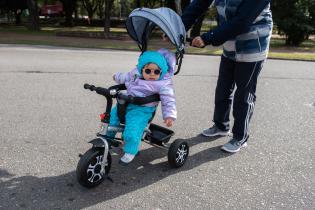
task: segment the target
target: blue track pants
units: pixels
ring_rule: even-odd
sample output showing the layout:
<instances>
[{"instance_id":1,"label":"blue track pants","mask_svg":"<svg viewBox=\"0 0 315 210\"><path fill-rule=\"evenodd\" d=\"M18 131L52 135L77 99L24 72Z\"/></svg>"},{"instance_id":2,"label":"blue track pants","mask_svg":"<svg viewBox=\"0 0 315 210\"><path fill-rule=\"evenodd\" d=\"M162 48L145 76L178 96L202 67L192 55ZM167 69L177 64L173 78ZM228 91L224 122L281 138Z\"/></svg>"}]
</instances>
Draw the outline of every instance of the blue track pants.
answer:
<instances>
[{"instance_id":1,"label":"blue track pants","mask_svg":"<svg viewBox=\"0 0 315 210\"><path fill-rule=\"evenodd\" d=\"M215 122L216 126L223 130L229 130L229 125L230 121L229 117L232 103L233 100L233 107L234 125L232 130L233 134L233 137L243 142L247 141L249 136L248 132L249 122L253 113L256 99L256 94L255 96L257 79L262 68L264 61L252 62L236 62L222 56L220 66L215 96L215 107L213 121ZM234 95L233 92L236 87Z\"/></svg>"},{"instance_id":2,"label":"blue track pants","mask_svg":"<svg viewBox=\"0 0 315 210\"><path fill-rule=\"evenodd\" d=\"M126 111L125 122L125 128L123 133L124 145L124 152L127 153L134 154L134 156L138 152L143 134L144 131L155 110L156 110L156 107L141 106L137 105L129 104L127 107ZM120 123L117 112L117 106L115 106L111 111L110 126L118 126ZM114 137L116 133L107 133L108 136L113 137Z\"/></svg>"}]
</instances>

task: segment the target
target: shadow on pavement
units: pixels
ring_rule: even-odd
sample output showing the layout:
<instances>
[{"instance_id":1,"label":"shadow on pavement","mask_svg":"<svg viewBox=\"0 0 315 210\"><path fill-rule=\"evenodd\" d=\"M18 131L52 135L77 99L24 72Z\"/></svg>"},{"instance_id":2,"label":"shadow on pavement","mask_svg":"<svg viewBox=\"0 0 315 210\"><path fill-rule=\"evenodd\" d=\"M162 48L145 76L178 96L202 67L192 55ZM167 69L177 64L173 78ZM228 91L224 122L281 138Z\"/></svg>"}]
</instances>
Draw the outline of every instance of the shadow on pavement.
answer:
<instances>
[{"instance_id":1,"label":"shadow on pavement","mask_svg":"<svg viewBox=\"0 0 315 210\"><path fill-rule=\"evenodd\" d=\"M4 178L12 177L13 175L7 172L7 171L0 168L0 182L1 184L1 179Z\"/></svg>"},{"instance_id":2,"label":"shadow on pavement","mask_svg":"<svg viewBox=\"0 0 315 210\"><path fill-rule=\"evenodd\" d=\"M230 155L221 151L219 146L203 150L192 155L190 155L186 163L182 168L176 169L170 169L167 162L159 162L157 159L163 158L167 155L166 152L153 147L141 151L140 156L133 163L126 167L118 166L118 156L113 156L113 162L110 174L112 181L106 180L96 188L90 189L83 188L77 183L75 171L56 176L47 177L25 176L14 178L9 178L15 175L10 174L4 170L0 169L0 209L14 209L19 208L26 209L63 209L67 208L80 209L98 204L105 201L110 200L133 191L140 189L160 181L169 176L184 171L190 170L204 163L226 157ZM197 137L186 139L191 147L200 143L214 140L217 138L208 138L197 136ZM4 176L7 180L2 181ZM155 160L156 163L150 163Z\"/></svg>"}]
</instances>

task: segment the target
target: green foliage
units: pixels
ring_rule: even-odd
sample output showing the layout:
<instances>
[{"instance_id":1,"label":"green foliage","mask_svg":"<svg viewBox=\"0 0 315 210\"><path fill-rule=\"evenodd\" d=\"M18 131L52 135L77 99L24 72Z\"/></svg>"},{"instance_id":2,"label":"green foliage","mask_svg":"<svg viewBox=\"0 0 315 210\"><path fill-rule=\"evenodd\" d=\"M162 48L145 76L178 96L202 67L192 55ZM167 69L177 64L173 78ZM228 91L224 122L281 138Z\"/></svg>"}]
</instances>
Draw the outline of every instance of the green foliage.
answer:
<instances>
[{"instance_id":1,"label":"green foliage","mask_svg":"<svg viewBox=\"0 0 315 210\"><path fill-rule=\"evenodd\" d=\"M296 46L300 44L309 37L310 34L314 33L315 29L315 0L273 0L272 5L273 17L276 25L280 33L286 34L286 45L292 45Z\"/></svg>"}]
</instances>

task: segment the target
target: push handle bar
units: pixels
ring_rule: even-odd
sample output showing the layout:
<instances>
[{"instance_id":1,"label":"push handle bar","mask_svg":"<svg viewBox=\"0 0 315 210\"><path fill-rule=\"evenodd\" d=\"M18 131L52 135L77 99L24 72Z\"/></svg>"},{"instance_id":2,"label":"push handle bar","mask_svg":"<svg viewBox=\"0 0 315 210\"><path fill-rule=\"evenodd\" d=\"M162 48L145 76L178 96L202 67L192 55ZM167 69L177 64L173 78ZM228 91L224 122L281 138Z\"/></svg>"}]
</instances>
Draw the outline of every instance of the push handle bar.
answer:
<instances>
[{"instance_id":1,"label":"push handle bar","mask_svg":"<svg viewBox=\"0 0 315 210\"><path fill-rule=\"evenodd\" d=\"M190 43L191 46L192 40L195 38L190 38L188 37L187 36L186 41Z\"/></svg>"}]
</instances>

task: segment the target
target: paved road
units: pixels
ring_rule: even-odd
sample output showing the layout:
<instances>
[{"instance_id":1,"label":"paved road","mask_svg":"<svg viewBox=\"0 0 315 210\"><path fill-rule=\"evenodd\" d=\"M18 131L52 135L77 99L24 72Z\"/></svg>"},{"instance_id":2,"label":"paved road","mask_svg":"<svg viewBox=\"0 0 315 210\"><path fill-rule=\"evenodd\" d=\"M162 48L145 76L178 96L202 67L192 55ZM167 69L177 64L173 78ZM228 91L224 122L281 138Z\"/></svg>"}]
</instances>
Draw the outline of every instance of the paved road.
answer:
<instances>
[{"instance_id":1,"label":"paved road","mask_svg":"<svg viewBox=\"0 0 315 210\"><path fill-rule=\"evenodd\" d=\"M248 148L235 155L229 155L220 151L220 146L228 141L227 137L212 139L199 136L200 131L210 125L213 109L214 94L219 62L219 57L186 55L184 60L182 72L175 79L179 117L174 129L177 138L186 138L192 148L187 165L178 170L169 170L165 152L147 145L143 145L140 157L130 166L122 167L117 164L119 156L114 156L111 174L112 182L107 180L95 189L87 190L79 186L74 175L79 153L84 153L90 146L86 143L99 130L98 114L104 110L104 101L102 97L84 90L81 86L87 82L106 87L113 84L110 76L117 71L127 71L135 65L138 53L134 52L31 47L0 45L0 174L0 209L201 209L315 209L315 171L314 167L315 113L315 63L292 61L268 60L260 78L257 91L257 104L250 128L251 134ZM159 115L154 122L161 123Z\"/></svg>"}]
</instances>

